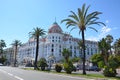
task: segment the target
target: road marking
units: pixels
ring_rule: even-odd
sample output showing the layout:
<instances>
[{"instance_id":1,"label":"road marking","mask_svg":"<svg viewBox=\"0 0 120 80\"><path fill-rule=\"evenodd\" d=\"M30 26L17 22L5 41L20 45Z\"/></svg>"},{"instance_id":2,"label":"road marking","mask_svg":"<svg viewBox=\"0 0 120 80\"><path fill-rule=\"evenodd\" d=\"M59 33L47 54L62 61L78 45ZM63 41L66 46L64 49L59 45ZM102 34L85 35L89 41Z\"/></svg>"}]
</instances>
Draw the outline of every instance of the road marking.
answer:
<instances>
[{"instance_id":1,"label":"road marking","mask_svg":"<svg viewBox=\"0 0 120 80\"><path fill-rule=\"evenodd\" d=\"M25 80L17 76L13 76L16 78L20 80Z\"/></svg>"},{"instance_id":2,"label":"road marking","mask_svg":"<svg viewBox=\"0 0 120 80\"><path fill-rule=\"evenodd\" d=\"M0 69L0 71L6 73L10 76L15 78L19 80L25 80L21 78L13 74L12 74Z\"/></svg>"},{"instance_id":3,"label":"road marking","mask_svg":"<svg viewBox=\"0 0 120 80\"><path fill-rule=\"evenodd\" d=\"M8 75L13 76L13 74L9 73L7 73Z\"/></svg>"}]
</instances>

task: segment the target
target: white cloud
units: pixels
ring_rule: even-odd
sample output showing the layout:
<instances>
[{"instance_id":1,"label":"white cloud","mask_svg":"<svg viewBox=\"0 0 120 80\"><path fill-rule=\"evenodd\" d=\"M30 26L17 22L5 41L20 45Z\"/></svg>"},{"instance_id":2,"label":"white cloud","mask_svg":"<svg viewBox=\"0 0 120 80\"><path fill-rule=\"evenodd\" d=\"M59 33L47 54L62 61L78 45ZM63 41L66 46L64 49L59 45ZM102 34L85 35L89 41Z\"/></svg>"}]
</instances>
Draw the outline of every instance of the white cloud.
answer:
<instances>
[{"instance_id":1,"label":"white cloud","mask_svg":"<svg viewBox=\"0 0 120 80\"><path fill-rule=\"evenodd\" d=\"M98 38L96 37L90 36L92 37L88 37L87 40L94 41L98 41Z\"/></svg>"},{"instance_id":2,"label":"white cloud","mask_svg":"<svg viewBox=\"0 0 120 80\"><path fill-rule=\"evenodd\" d=\"M111 30L112 29L106 26L103 26L101 29L99 36L99 40L100 39L106 36Z\"/></svg>"},{"instance_id":3,"label":"white cloud","mask_svg":"<svg viewBox=\"0 0 120 80\"><path fill-rule=\"evenodd\" d=\"M107 23L109 23L109 20L104 21Z\"/></svg>"},{"instance_id":4,"label":"white cloud","mask_svg":"<svg viewBox=\"0 0 120 80\"><path fill-rule=\"evenodd\" d=\"M108 34L109 34L109 33L111 30L112 29L106 26L103 26L99 31L101 32L96 36L91 36L87 37L87 40L98 41L103 38Z\"/></svg>"},{"instance_id":5,"label":"white cloud","mask_svg":"<svg viewBox=\"0 0 120 80\"><path fill-rule=\"evenodd\" d=\"M111 28L107 27L108 26L103 26L101 30L101 33L107 33L111 31Z\"/></svg>"}]
</instances>

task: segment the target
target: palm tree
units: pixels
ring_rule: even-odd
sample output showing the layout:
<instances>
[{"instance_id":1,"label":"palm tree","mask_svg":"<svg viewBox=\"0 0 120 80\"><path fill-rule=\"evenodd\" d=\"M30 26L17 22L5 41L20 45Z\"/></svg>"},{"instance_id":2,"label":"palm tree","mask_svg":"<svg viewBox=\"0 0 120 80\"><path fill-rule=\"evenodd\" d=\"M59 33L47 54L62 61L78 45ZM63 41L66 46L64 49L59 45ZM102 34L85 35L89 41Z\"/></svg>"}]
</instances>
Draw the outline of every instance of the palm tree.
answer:
<instances>
[{"instance_id":1,"label":"palm tree","mask_svg":"<svg viewBox=\"0 0 120 80\"><path fill-rule=\"evenodd\" d=\"M3 53L3 48L6 47L5 41L4 40L0 40L0 55L4 54Z\"/></svg>"},{"instance_id":2,"label":"palm tree","mask_svg":"<svg viewBox=\"0 0 120 80\"><path fill-rule=\"evenodd\" d=\"M106 66L108 63L108 59L109 55L108 51L110 47L109 42L108 44L105 38L101 38L103 39L98 42L98 46L102 56L104 57L104 62Z\"/></svg>"},{"instance_id":3,"label":"palm tree","mask_svg":"<svg viewBox=\"0 0 120 80\"><path fill-rule=\"evenodd\" d=\"M112 41L113 43L113 39L112 35L109 35L109 33L106 37L106 41L109 43L110 47L110 54L112 54L111 45Z\"/></svg>"},{"instance_id":4,"label":"palm tree","mask_svg":"<svg viewBox=\"0 0 120 80\"><path fill-rule=\"evenodd\" d=\"M11 45L13 46L14 50L14 67L16 67L16 61L17 63L16 56L18 51L18 47L22 45L21 44L20 40L14 40L12 44Z\"/></svg>"},{"instance_id":5,"label":"palm tree","mask_svg":"<svg viewBox=\"0 0 120 80\"><path fill-rule=\"evenodd\" d=\"M64 56L66 63L68 63L69 62L69 58L72 54L68 49L64 48L62 52L63 57Z\"/></svg>"},{"instance_id":6,"label":"palm tree","mask_svg":"<svg viewBox=\"0 0 120 80\"><path fill-rule=\"evenodd\" d=\"M36 53L34 65L34 70L39 69L37 66L37 61L39 49L39 37L45 35L45 33L44 29L43 29L36 27L37 28L33 28L33 32L28 33L32 36L30 37L34 37L36 40Z\"/></svg>"},{"instance_id":7,"label":"palm tree","mask_svg":"<svg viewBox=\"0 0 120 80\"><path fill-rule=\"evenodd\" d=\"M115 53L116 55L120 55L120 38L116 40L114 44Z\"/></svg>"},{"instance_id":8,"label":"palm tree","mask_svg":"<svg viewBox=\"0 0 120 80\"><path fill-rule=\"evenodd\" d=\"M82 9L78 8L78 13L76 13L72 11L71 10L71 15L67 16L69 17L65 19L60 22L66 22L67 27L68 29L71 25L72 29L71 30L78 28L79 30L79 35L81 31L82 35L81 33L83 45L82 47L83 49L83 74L86 74L85 67L85 59L86 61L85 56L86 58L85 51L85 38L84 33L87 27L88 28L92 29L96 31L98 31L94 28L89 26L91 25L95 25L94 24L98 25L102 25L100 24L105 25L104 23L97 21L99 19L98 15L103 13L96 11L95 11L91 13L88 14L88 10L90 6L86 7L85 3L84 5L83 3Z\"/></svg>"}]
</instances>

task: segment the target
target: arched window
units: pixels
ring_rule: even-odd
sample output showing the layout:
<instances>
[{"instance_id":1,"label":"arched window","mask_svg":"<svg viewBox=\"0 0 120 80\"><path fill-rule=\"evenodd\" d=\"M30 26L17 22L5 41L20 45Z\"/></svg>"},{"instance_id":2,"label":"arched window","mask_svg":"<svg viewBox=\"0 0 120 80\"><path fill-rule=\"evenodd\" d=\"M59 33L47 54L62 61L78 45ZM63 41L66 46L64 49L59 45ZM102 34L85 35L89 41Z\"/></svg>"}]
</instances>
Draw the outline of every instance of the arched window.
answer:
<instances>
[{"instance_id":1,"label":"arched window","mask_svg":"<svg viewBox=\"0 0 120 80\"><path fill-rule=\"evenodd\" d=\"M52 47L54 47L54 44L52 44Z\"/></svg>"}]
</instances>

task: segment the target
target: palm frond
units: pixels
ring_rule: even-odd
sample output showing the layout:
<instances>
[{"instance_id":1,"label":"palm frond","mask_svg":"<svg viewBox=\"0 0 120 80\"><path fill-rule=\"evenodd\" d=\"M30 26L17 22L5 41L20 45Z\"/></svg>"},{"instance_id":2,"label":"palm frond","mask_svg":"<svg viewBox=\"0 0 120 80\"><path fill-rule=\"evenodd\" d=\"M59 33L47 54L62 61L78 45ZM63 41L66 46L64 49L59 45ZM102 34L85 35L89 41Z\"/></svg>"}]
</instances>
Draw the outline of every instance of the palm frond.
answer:
<instances>
[{"instance_id":1,"label":"palm frond","mask_svg":"<svg viewBox=\"0 0 120 80\"><path fill-rule=\"evenodd\" d=\"M87 15L87 17L85 19L85 24L86 24L92 20L94 19L98 19L97 15L98 17L98 15L103 13L96 11L94 12L93 12Z\"/></svg>"},{"instance_id":2,"label":"palm frond","mask_svg":"<svg viewBox=\"0 0 120 80\"><path fill-rule=\"evenodd\" d=\"M68 16L69 17L70 17L76 20L77 21L79 21L79 19L77 15L72 11L69 11L73 14Z\"/></svg>"},{"instance_id":3,"label":"palm frond","mask_svg":"<svg viewBox=\"0 0 120 80\"><path fill-rule=\"evenodd\" d=\"M70 30L70 32L78 27L76 27L76 26L74 27Z\"/></svg>"},{"instance_id":4,"label":"palm frond","mask_svg":"<svg viewBox=\"0 0 120 80\"><path fill-rule=\"evenodd\" d=\"M102 26L100 25L106 26L103 22L91 22L87 25L89 26L90 25L95 25Z\"/></svg>"},{"instance_id":5,"label":"palm frond","mask_svg":"<svg viewBox=\"0 0 120 80\"><path fill-rule=\"evenodd\" d=\"M71 26L75 26L75 24L69 24L65 27L68 28Z\"/></svg>"},{"instance_id":6,"label":"palm frond","mask_svg":"<svg viewBox=\"0 0 120 80\"><path fill-rule=\"evenodd\" d=\"M95 28L91 27L87 27L94 30L97 32L98 32Z\"/></svg>"},{"instance_id":7,"label":"palm frond","mask_svg":"<svg viewBox=\"0 0 120 80\"><path fill-rule=\"evenodd\" d=\"M84 14L84 18L85 20L89 7L90 9L90 4L86 9Z\"/></svg>"},{"instance_id":8,"label":"palm frond","mask_svg":"<svg viewBox=\"0 0 120 80\"><path fill-rule=\"evenodd\" d=\"M80 8L78 8L79 22L82 24L80 25L83 25L84 21L83 14Z\"/></svg>"},{"instance_id":9,"label":"palm frond","mask_svg":"<svg viewBox=\"0 0 120 80\"><path fill-rule=\"evenodd\" d=\"M40 36L44 36L46 32L47 31L43 31L45 30L37 27L35 28L33 28L33 32L29 32L30 37L34 37L35 39Z\"/></svg>"}]
</instances>

